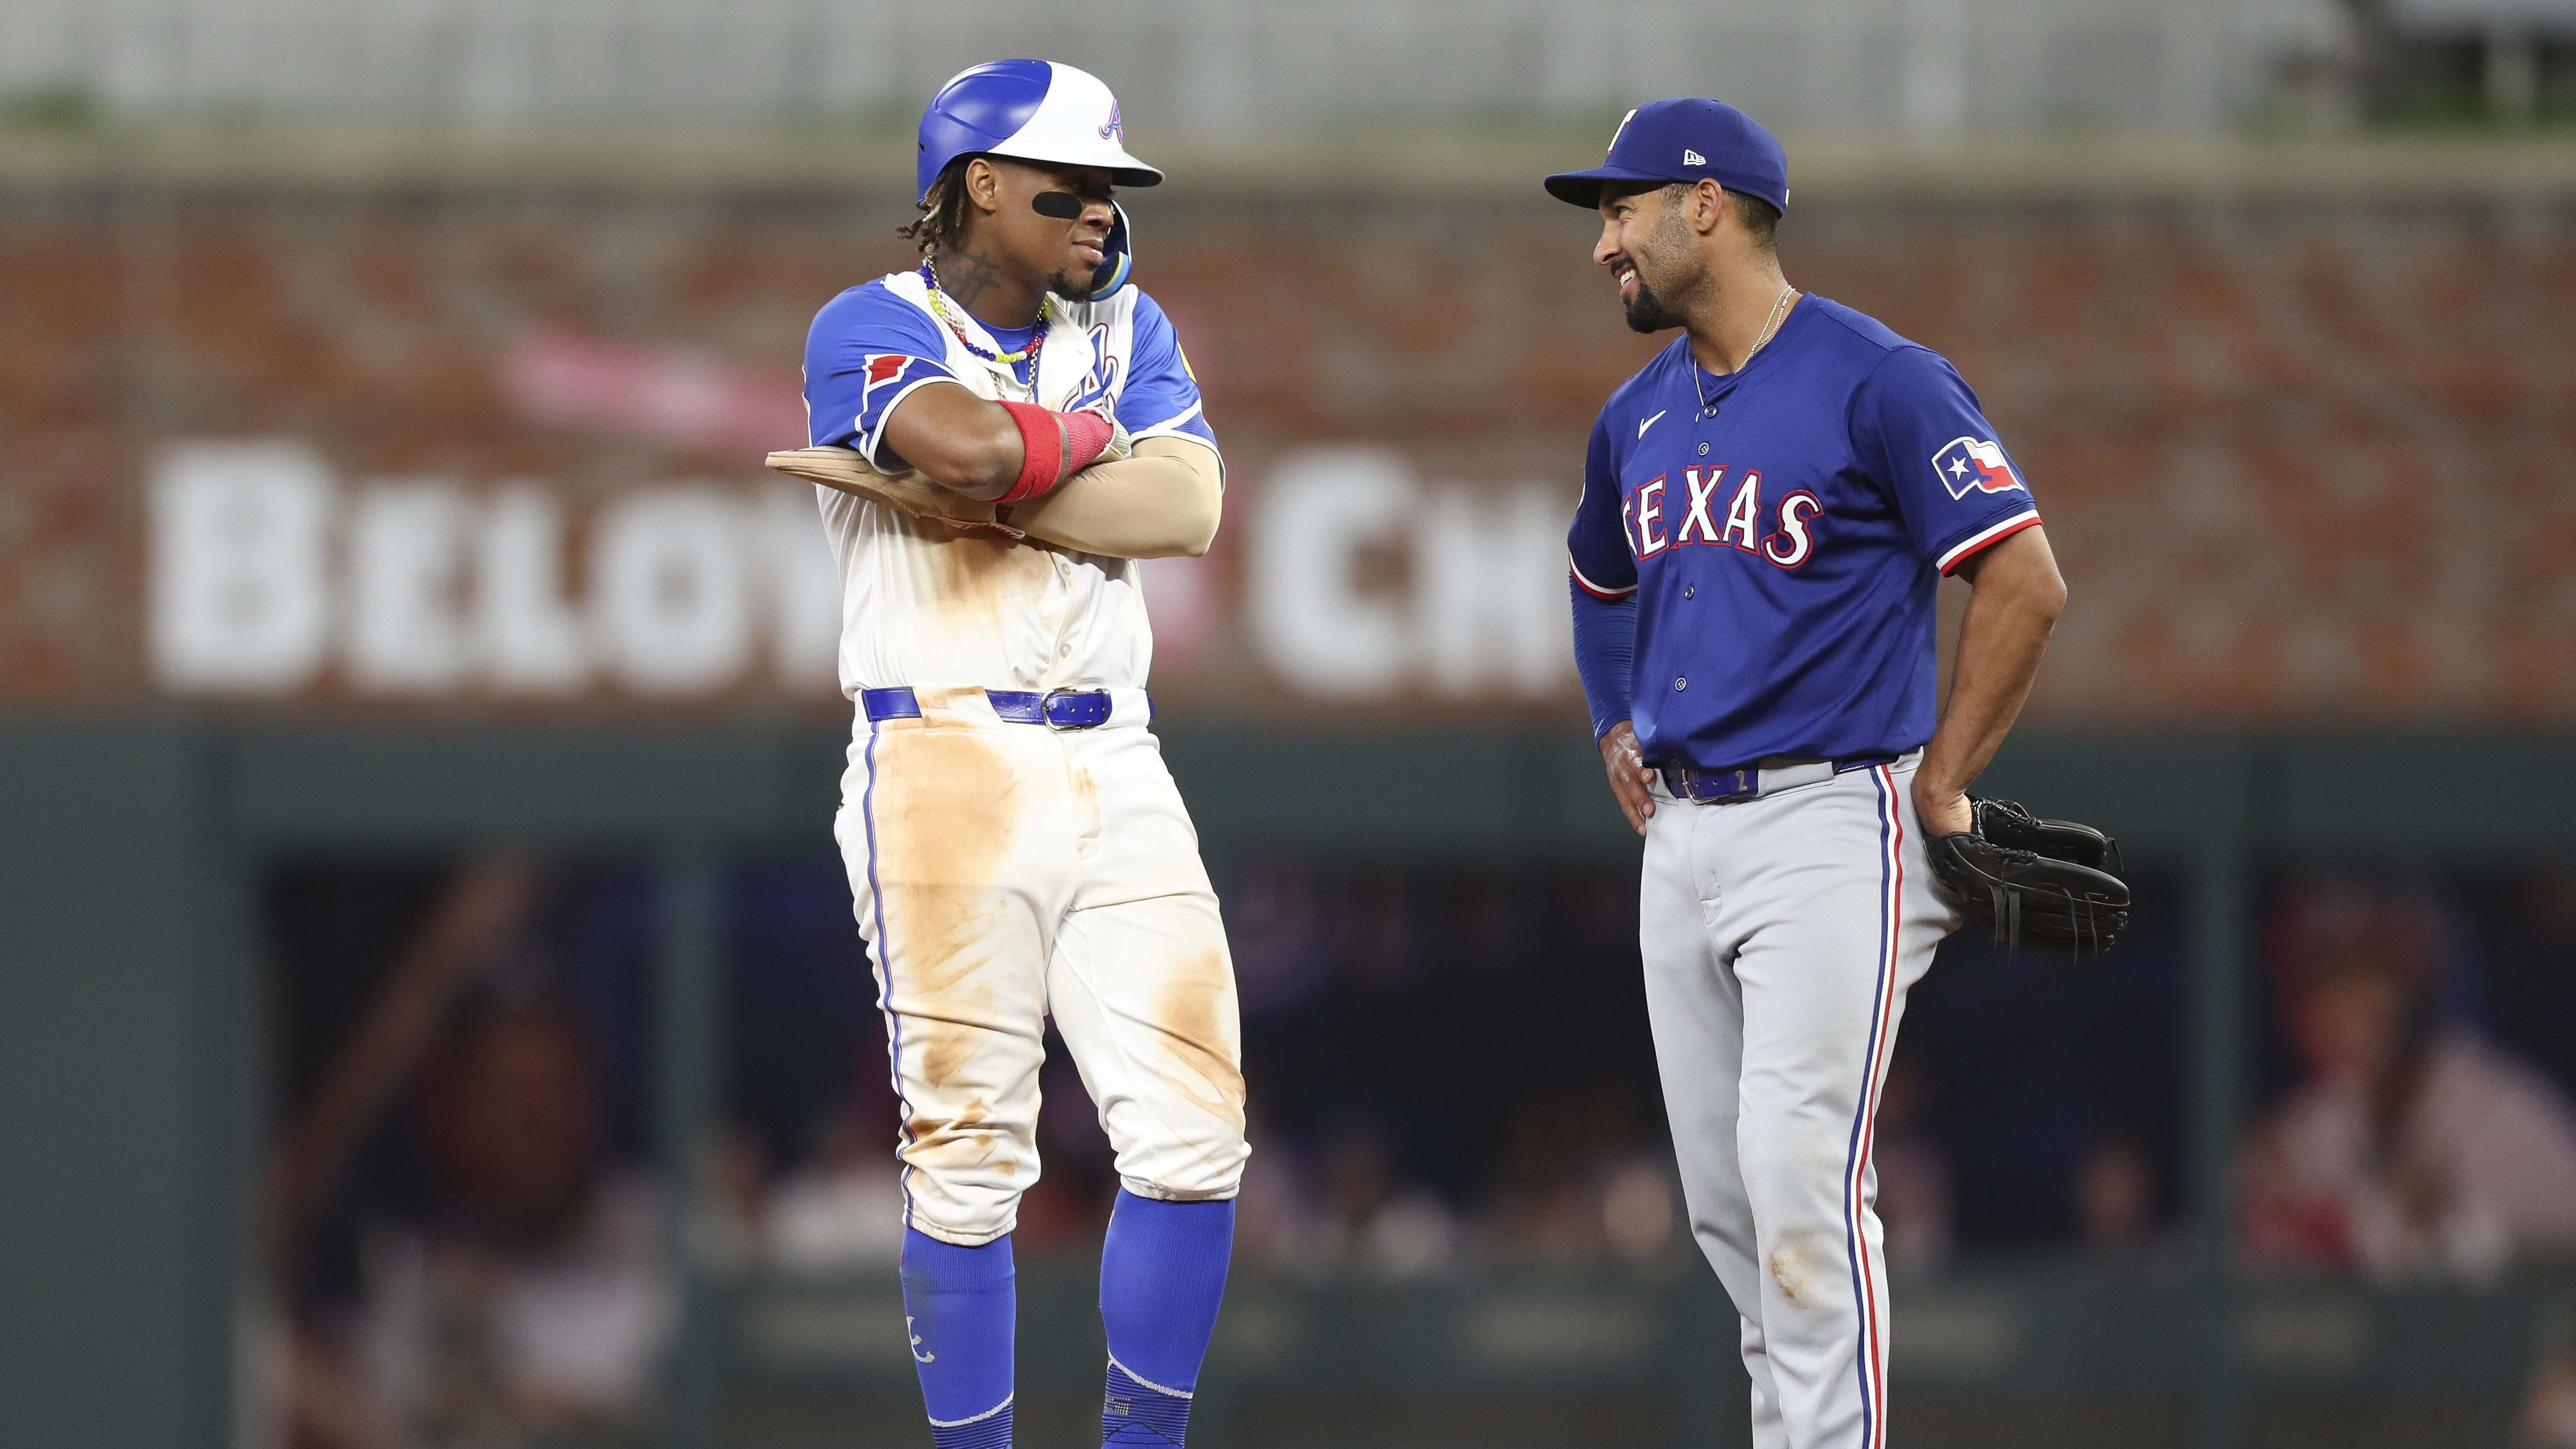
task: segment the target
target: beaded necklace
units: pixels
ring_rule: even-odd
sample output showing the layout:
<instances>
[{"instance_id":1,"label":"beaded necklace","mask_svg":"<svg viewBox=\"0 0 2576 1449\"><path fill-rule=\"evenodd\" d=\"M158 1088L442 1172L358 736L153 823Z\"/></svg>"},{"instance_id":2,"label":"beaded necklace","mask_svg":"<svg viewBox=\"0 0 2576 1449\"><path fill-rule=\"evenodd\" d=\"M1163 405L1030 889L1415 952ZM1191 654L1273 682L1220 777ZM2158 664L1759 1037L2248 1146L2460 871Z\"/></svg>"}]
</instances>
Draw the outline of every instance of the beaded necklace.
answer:
<instances>
[{"instance_id":1,"label":"beaded necklace","mask_svg":"<svg viewBox=\"0 0 2576 1449\"><path fill-rule=\"evenodd\" d=\"M1035 330L1027 347L1009 352L996 352L980 346L971 339L958 317L951 311L940 285L932 262L926 257L919 272L926 283L933 310L970 354L989 362L1012 365L1026 361L1030 363L1033 377L1035 360L1046 339L1053 302L1052 295L1042 295Z\"/></svg>"}]
</instances>

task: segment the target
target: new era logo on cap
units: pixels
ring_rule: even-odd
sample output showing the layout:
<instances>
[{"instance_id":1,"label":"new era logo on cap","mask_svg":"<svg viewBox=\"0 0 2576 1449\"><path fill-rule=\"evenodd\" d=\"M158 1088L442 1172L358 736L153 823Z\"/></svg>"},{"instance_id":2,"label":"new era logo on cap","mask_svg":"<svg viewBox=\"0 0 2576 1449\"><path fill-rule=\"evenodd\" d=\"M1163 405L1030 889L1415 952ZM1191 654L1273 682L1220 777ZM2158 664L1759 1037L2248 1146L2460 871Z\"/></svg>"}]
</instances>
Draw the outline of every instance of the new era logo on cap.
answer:
<instances>
[{"instance_id":1,"label":"new era logo on cap","mask_svg":"<svg viewBox=\"0 0 2576 1449\"><path fill-rule=\"evenodd\" d=\"M1550 175L1545 182L1548 193L1568 203L1589 208L1599 206L1604 189L1611 184L1716 182L1728 190L1755 197L1784 212L1787 208L1787 158L1777 139L1740 110L1707 97L1683 97L1657 101L1633 110L1623 117L1601 166Z\"/></svg>"}]
</instances>

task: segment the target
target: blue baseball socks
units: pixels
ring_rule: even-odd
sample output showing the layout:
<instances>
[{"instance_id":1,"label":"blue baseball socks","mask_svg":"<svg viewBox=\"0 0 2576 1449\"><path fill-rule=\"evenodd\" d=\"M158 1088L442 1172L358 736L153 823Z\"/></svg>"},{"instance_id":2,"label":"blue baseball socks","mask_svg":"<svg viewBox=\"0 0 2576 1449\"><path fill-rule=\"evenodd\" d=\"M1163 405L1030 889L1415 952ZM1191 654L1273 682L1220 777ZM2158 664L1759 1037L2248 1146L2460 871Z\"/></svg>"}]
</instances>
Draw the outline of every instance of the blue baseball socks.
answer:
<instances>
[{"instance_id":1,"label":"blue baseball socks","mask_svg":"<svg viewBox=\"0 0 2576 1449\"><path fill-rule=\"evenodd\" d=\"M1103 1411L1103 1444L1117 1446L1183 1446L1191 1400L1217 1318L1230 1257L1235 1217L1234 1202L1163 1202L1121 1191L1104 1244L1100 1300L1110 1357ZM1011 1444L1015 1295L1011 1240L1007 1235L981 1247L960 1248L908 1228L903 1249L902 1277L909 1333L936 1449L1006 1449Z\"/></svg>"},{"instance_id":2,"label":"blue baseball socks","mask_svg":"<svg viewBox=\"0 0 2576 1449\"><path fill-rule=\"evenodd\" d=\"M1121 1189L1104 1242L1099 1293L1109 1357L1103 1416L1104 1446L1182 1446L1196 1381L1215 1327L1228 1268L1235 1221L1235 1202L1170 1202L1139 1197Z\"/></svg>"},{"instance_id":3,"label":"blue baseball socks","mask_svg":"<svg viewBox=\"0 0 2576 1449\"><path fill-rule=\"evenodd\" d=\"M957 1247L907 1227L902 1253L901 1274L909 1335L936 1449L1009 1449L1012 1432L1013 1365L1016 1298L1011 1239L1006 1235L979 1247Z\"/></svg>"}]
</instances>

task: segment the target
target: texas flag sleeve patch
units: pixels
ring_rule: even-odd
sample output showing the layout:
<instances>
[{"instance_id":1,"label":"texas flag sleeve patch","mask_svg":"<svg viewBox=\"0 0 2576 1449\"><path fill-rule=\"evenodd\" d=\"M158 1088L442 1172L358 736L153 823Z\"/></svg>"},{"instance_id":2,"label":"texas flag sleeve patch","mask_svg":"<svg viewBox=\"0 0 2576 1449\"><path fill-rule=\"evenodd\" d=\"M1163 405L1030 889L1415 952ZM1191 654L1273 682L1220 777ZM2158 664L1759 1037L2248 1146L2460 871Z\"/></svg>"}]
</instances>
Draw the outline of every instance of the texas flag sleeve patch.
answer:
<instances>
[{"instance_id":1,"label":"texas flag sleeve patch","mask_svg":"<svg viewBox=\"0 0 2576 1449\"><path fill-rule=\"evenodd\" d=\"M1932 467L1951 498L1961 500L1972 491L1993 494L2017 491L2028 493L1997 442L1960 436L1941 447L1931 458Z\"/></svg>"}]
</instances>

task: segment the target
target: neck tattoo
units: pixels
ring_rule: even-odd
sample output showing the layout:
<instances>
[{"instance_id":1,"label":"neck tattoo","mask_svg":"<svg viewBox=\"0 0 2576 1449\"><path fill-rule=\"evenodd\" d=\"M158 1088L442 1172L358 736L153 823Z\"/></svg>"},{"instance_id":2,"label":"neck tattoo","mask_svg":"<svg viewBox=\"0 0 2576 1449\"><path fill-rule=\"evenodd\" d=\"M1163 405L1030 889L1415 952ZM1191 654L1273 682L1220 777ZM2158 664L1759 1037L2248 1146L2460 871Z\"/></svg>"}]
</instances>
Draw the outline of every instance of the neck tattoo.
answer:
<instances>
[{"instance_id":1,"label":"neck tattoo","mask_svg":"<svg viewBox=\"0 0 2576 1449\"><path fill-rule=\"evenodd\" d=\"M967 333L959 317L950 309L950 296L932 260L926 258L921 269L933 310L956 338L973 355L985 361L1006 364L1034 361L1045 342L1053 297L1042 295L1031 341L1022 349L1002 353L978 345ZM989 289L991 276L998 270L980 254L968 254L969 265L966 271L976 296ZM965 296L955 297L960 308L967 304Z\"/></svg>"},{"instance_id":2,"label":"neck tattoo","mask_svg":"<svg viewBox=\"0 0 2576 1449\"><path fill-rule=\"evenodd\" d=\"M961 306L970 307L999 282L999 268L987 254L965 250L961 247L950 251L949 295Z\"/></svg>"}]
</instances>

